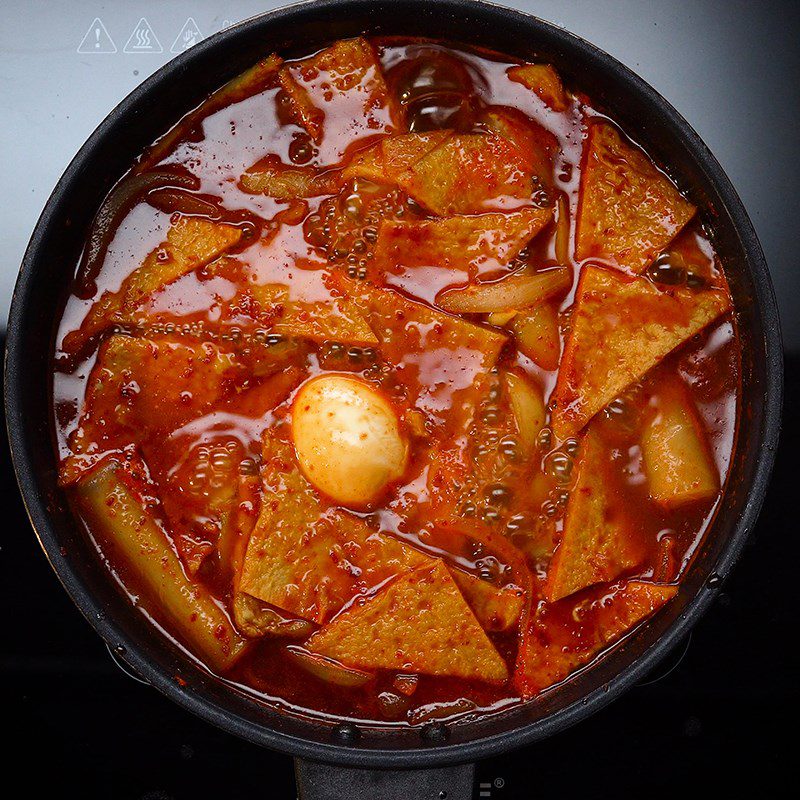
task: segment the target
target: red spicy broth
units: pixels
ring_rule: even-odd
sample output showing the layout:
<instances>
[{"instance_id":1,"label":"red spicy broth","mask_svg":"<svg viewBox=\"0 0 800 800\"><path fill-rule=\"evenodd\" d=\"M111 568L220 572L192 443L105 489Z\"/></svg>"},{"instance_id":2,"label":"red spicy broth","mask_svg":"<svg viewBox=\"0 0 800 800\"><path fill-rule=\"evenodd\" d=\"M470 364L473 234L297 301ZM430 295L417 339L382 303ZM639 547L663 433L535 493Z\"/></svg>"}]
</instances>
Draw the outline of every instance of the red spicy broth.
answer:
<instances>
[{"instance_id":1,"label":"red spicy broth","mask_svg":"<svg viewBox=\"0 0 800 800\"><path fill-rule=\"evenodd\" d=\"M56 341L53 404L62 478L90 535L133 601L210 670L266 703L297 713L401 724L492 712L538 695L584 668L668 602L714 517L733 453L739 398L739 344L725 277L701 220L660 169L575 87L564 88L553 68L439 42L388 38L348 43L283 65L266 60L233 90L210 100L146 153L121 183L152 174L105 235L108 245L66 302ZM298 433L300 414L318 411L304 393L320 381L371 409L369 467L313 440L308 451ZM191 619L178 619L184 607L177 585L204 598ZM168 567L159 575L137 553L163 546ZM347 408L324 413L360 431ZM382 468L390 475L371 495L365 487ZM485 178L459 187L461 167ZM603 338L588 342L593 319ZM501 295L531 300L513 307Z\"/></svg>"}]
</instances>

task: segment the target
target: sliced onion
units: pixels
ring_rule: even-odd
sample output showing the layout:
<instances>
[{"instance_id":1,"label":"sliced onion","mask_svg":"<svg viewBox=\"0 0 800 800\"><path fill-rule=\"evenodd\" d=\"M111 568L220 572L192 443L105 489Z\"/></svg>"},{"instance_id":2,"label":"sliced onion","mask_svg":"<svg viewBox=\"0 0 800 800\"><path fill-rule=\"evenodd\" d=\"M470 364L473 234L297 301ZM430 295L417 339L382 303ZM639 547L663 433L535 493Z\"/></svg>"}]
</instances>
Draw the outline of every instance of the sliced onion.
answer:
<instances>
[{"instance_id":1,"label":"sliced onion","mask_svg":"<svg viewBox=\"0 0 800 800\"><path fill-rule=\"evenodd\" d=\"M286 651L294 663L321 680L334 685L350 688L360 687L372 680L373 675L364 671L345 666L336 661L320 655L312 653L298 646L287 646Z\"/></svg>"},{"instance_id":2,"label":"sliced onion","mask_svg":"<svg viewBox=\"0 0 800 800\"><path fill-rule=\"evenodd\" d=\"M559 363L561 345L557 311L552 303L543 303L516 316L511 324L511 328L516 338L519 349L539 366L547 370L555 370Z\"/></svg>"},{"instance_id":3,"label":"sliced onion","mask_svg":"<svg viewBox=\"0 0 800 800\"><path fill-rule=\"evenodd\" d=\"M531 452L546 421L546 408L542 391L540 387L527 378L512 372L507 372L504 377L507 391L515 421L518 429L520 442L527 453Z\"/></svg>"},{"instance_id":4,"label":"sliced onion","mask_svg":"<svg viewBox=\"0 0 800 800\"><path fill-rule=\"evenodd\" d=\"M568 202L563 194L558 198L557 207L557 219L555 241L555 255L561 265L569 262L570 233L570 223Z\"/></svg>"},{"instance_id":5,"label":"sliced onion","mask_svg":"<svg viewBox=\"0 0 800 800\"><path fill-rule=\"evenodd\" d=\"M524 309L538 304L567 289L572 281L567 267L558 267L530 275L517 274L491 283L474 284L464 288L446 291L437 298L437 304L446 311L453 313L487 313L506 312Z\"/></svg>"},{"instance_id":6,"label":"sliced onion","mask_svg":"<svg viewBox=\"0 0 800 800\"><path fill-rule=\"evenodd\" d=\"M107 250L119 224L132 207L144 194L157 188L168 187L179 187L196 190L199 186L199 179L187 172L174 170L157 170L159 171L137 173L122 179L108 194L101 205L92 223L76 277L75 293L84 300L95 296L97 289L95 281L102 266Z\"/></svg>"}]
</instances>

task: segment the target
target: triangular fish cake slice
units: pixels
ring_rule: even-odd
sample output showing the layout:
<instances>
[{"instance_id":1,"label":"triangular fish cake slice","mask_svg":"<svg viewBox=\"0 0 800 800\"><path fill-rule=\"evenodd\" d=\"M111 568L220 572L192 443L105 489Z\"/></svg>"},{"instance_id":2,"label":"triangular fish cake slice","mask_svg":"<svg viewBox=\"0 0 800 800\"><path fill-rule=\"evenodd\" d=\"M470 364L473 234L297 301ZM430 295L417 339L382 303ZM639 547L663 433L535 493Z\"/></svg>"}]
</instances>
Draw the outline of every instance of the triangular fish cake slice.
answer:
<instances>
[{"instance_id":1,"label":"triangular fish cake slice","mask_svg":"<svg viewBox=\"0 0 800 800\"><path fill-rule=\"evenodd\" d=\"M325 249L330 266L341 267L341 271L354 278L372 276L373 272L372 257L377 238L377 230L383 220L402 218L416 218L419 214L408 206L406 194L397 186L390 182L377 183L364 180L354 180L347 190L322 202L318 216L321 223L324 219L324 230L319 230L317 246Z\"/></svg>"},{"instance_id":2,"label":"triangular fish cake slice","mask_svg":"<svg viewBox=\"0 0 800 800\"><path fill-rule=\"evenodd\" d=\"M426 556L394 539L374 532L358 517L337 509L326 508L317 493L301 474L290 443L279 438L271 428L264 434L264 495L260 514L247 546L238 585L240 591L289 613L320 624L356 595L375 587L391 577L429 560Z\"/></svg>"},{"instance_id":3,"label":"triangular fish cake slice","mask_svg":"<svg viewBox=\"0 0 800 800\"><path fill-rule=\"evenodd\" d=\"M290 338L307 339L318 343L337 342L349 345L368 346L377 344L377 339L355 304L345 298L334 298L328 301L309 302L290 299L290 288L280 284L251 284L249 290L259 305L263 316L261 320L273 333Z\"/></svg>"},{"instance_id":4,"label":"triangular fish cake slice","mask_svg":"<svg viewBox=\"0 0 800 800\"><path fill-rule=\"evenodd\" d=\"M446 139L397 178L399 185L421 205L429 211L440 216L514 210L532 204L532 170L518 149L504 138L493 134L455 134Z\"/></svg>"},{"instance_id":5,"label":"triangular fish cake slice","mask_svg":"<svg viewBox=\"0 0 800 800\"><path fill-rule=\"evenodd\" d=\"M378 348L384 360L395 367L395 376L406 388L409 402L426 412L438 417L450 417L455 410L454 393L471 388L477 379L492 369L506 340L505 336L497 331L442 312L421 303L412 301L396 291L375 286L365 281L351 281L339 273L331 277L331 284L346 297L355 302L379 340ZM440 379L432 384L426 376L436 370Z\"/></svg>"},{"instance_id":6,"label":"triangular fish cake slice","mask_svg":"<svg viewBox=\"0 0 800 800\"><path fill-rule=\"evenodd\" d=\"M596 424L590 426L581 443L577 464L578 477L575 485L570 492L561 540L549 566L545 594L548 601L553 602L594 584L613 581L626 571L638 565L645 554L639 532L626 512L625 499L619 493L619 481L610 456L611 448L607 445Z\"/></svg>"},{"instance_id":7,"label":"triangular fish cake slice","mask_svg":"<svg viewBox=\"0 0 800 800\"><path fill-rule=\"evenodd\" d=\"M184 331L191 331L193 336L201 335L212 341L223 339L236 351L259 349L267 334L281 337L284 342L333 342L361 346L373 345L378 341L356 306L343 298L316 299L317 288L323 286L321 277L309 288L300 288L290 283L255 283L246 263L229 256L222 256L207 267L206 272L213 280L203 281L199 287L193 283L194 276L185 276L146 300L129 323L145 333L159 328L175 330L179 336ZM185 295L187 284L198 297L197 305L182 307L181 298ZM215 309L212 320L205 310L198 313L197 307L202 300Z\"/></svg>"},{"instance_id":8,"label":"triangular fish cake slice","mask_svg":"<svg viewBox=\"0 0 800 800\"><path fill-rule=\"evenodd\" d=\"M335 659L348 666L364 669L386 669L441 676L447 676L501 683L508 678L507 667L473 614L444 564L437 560L432 566L423 566L396 579L369 599L355 602L310 639L307 646L310 651Z\"/></svg>"},{"instance_id":9,"label":"triangular fish cake slice","mask_svg":"<svg viewBox=\"0 0 800 800\"><path fill-rule=\"evenodd\" d=\"M577 229L576 256L579 260L594 257L613 259L621 266L636 272L644 270L694 215L696 208L682 196L666 176L658 170L646 155L623 139L613 126L607 123L594 123L589 127L586 158L582 173Z\"/></svg>"},{"instance_id":10,"label":"triangular fish cake slice","mask_svg":"<svg viewBox=\"0 0 800 800\"><path fill-rule=\"evenodd\" d=\"M385 169L382 150L380 140L354 153L349 162L342 172L342 177L346 180L363 179L377 183L391 183L386 174Z\"/></svg>"},{"instance_id":11,"label":"triangular fish cake slice","mask_svg":"<svg viewBox=\"0 0 800 800\"><path fill-rule=\"evenodd\" d=\"M415 164L432 150L441 144L453 134L453 130L443 129L419 133L412 133L384 138L380 143L385 173L388 179L394 181L403 173Z\"/></svg>"},{"instance_id":12,"label":"triangular fish cake slice","mask_svg":"<svg viewBox=\"0 0 800 800\"><path fill-rule=\"evenodd\" d=\"M676 287L662 290L645 278L626 276L616 271L590 265L583 269L577 290L570 334L562 359L557 382L552 398L554 408L552 416L554 432L558 438L564 439L580 431L592 417L631 384L639 380L668 354L729 309L730 301L723 291L714 289L699 291Z\"/></svg>"},{"instance_id":13,"label":"triangular fish cake slice","mask_svg":"<svg viewBox=\"0 0 800 800\"><path fill-rule=\"evenodd\" d=\"M280 82L292 101L298 121L320 147L321 160L325 163L334 163L343 155L343 143L351 143L360 138L393 131L400 127L400 112L397 104L387 88L380 64L371 45L365 38L358 38L337 41L332 46L309 58L285 65L280 72Z\"/></svg>"},{"instance_id":14,"label":"triangular fish cake slice","mask_svg":"<svg viewBox=\"0 0 800 800\"><path fill-rule=\"evenodd\" d=\"M524 697L528 697L564 680L575 670L593 660L601 650L615 642L665 605L678 591L677 585L652 583L641 581L631 581L610 588L599 588L586 599L582 594L577 602L565 600L555 604L544 604L537 609L524 633L517 658L515 684Z\"/></svg>"},{"instance_id":15,"label":"triangular fish cake slice","mask_svg":"<svg viewBox=\"0 0 800 800\"><path fill-rule=\"evenodd\" d=\"M527 63L509 68L507 73L509 78L513 81L520 83L535 93L547 105L555 111L563 113L569 106L569 100L557 71L550 64L538 64Z\"/></svg>"},{"instance_id":16,"label":"triangular fish cake slice","mask_svg":"<svg viewBox=\"0 0 800 800\"><path fill-rule=\"evenodd\" d=\"M243 366L234 354L209 342L185 341L170 337L152 338L135 338L116 333L102 344L88 382L86 397L79 424L70 438L71 455L62 466L61 481L67 484L109 450L117 450L139 441L146 430L168 433L187 420L197 416L212 405L234 391L247 377Z\"/></svg>"},{"instance_id":17,"label":"triangular fish cake slice","mask_svg":"<svg viewBox=\"0 0 800 800\"><path fill-rule=\"evenodd\" d=\"M343 173L344 179L363 178L376 182L394 183L398 177L452 134L451 130L444 129L429 132L404 134L386 137L355 154Z\"/></svg>"},{"instance_id":18,"label":"triangular fish cake slice","mask_svg":"<svg viewBox=\"0 0 800 800\"><path fill-rule=\"evenodd\" d=\"M520 153L531 169L533 180L532 189L543 188L549 191L553 189L553 159L559 148L557 137L517 109L503 106L490 106L479 120L488 130L508 140Z\"/></svg>"},{"instance_id":19,"label":"triangular fish cake slice","mask_svg":"<svg viewBox=\"0 0 800 800\"><path fill-rule=\"evenodd\" d=\"M477 378L458 409L450 412L447 434L434 444L430 452L426 483L431 516L440 523L458 526L468 515L471 535L479 536L501 529L516 516L526 519L536 516L537 509L530 492L515 487L528 486L537 469L521 441L520 431L508 386L509 373L499 374L494 372ZM527 387L533 387L532 383L515 374L512 379ZM512 457L508 458L508 442L514 443Z\"/></svg>"},{"instance_id":20,"label":"triangular fish cake slice","mask_svg":"<svg viewBox=\"0 0 800 800\"><path fill-rule=\"evenodd\" d=\"M453 568L451 574L468 604L483 628L488 631L504 631L510 629L518 620L525 604L525 593L523 589L512 584L497 587L486 581L462 570Z\"/></svg>"},{"instance_id":21,"label":"triangular fish cake slice","mask_svg":"<svg viewBox=\"0 0 800 800\"><path fill-rule=\"evenodd\" d=\"M209 553L216 551L220 571L229 573L232 546L237 535L235 528L239 514L240 496L250 480L258 482L257 475L242 472L251 447L257 444L256 433L249 435L243 431L226 429L216 431L200 430L194 419L165 436L146 440L142 446L145 459L156 483L163 487L161 499L175 544L190 573L194 575ZM303 379L304 371L296 367L288 366L260 383L230 396L222 407L212 412L207 418L211 424L214 417L232 414L253 420L262 420L287 398Z\"/></svg>"},{"instance_id":22,"label":"triangular fish cake slice","mask_svg":"<svg viewBox=\"0 0 800 800\"><path fill-rule=\"evenodd\" d=\"M150 295L189 272L204 266L221 255L239 242L243 233L240 228L195 217L180 217L168 230L165 240L146 257L141 265L125 278L118 292L106 292L94 303L79 329L66 336L62 347L66 352L77 353L89 341L113 324L130 323L143 302Z\"/></svg>"}]
</instances>

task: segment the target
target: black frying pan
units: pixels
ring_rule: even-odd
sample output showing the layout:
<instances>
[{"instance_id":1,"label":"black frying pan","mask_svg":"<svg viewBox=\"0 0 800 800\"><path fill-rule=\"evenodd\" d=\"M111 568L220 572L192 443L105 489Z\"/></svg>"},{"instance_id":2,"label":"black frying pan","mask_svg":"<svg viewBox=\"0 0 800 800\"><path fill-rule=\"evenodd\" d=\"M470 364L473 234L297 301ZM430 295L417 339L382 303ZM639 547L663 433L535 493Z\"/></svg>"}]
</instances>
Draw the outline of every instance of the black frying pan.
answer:
<instances>
[{"instance_id":1,"label":"black frying pan","mask_svg":"<svg viewBox=\"0 0 800 800\"><path fill-rule=\"evenodd\" d=\"M779 433L782 390L782 352L777 308L761 247L741 202L717 161L683 118L657 93L623 65L585 41L529 15L472 0L321 0L267 13L215 35L170 62L124 100L95 131L65 172L42 213L23 261L10 312L6 358L6 402L10 444L21 489L40 543L69 595L112 650L148 683L196 714L234 734L295 756L302 798L455 798L469 796L474 760L539 740L592 714L645 675L688 631L714 599L754 525L766 490ZM727 274L736 306L743 351L743 404L739 434L721 509L675 599L647 625L598 662L540 698L499 714L469 721L396 729L304 719L273 711L214 677L159 633L110 580L57 485L57 466L50 409L51 364L56 326L91 220L105 195L143 149L218 86L273 50L287 57L320 48L335 39L361 34L427 36L487 47L519 58L551 62L570 84L584 90L664 165L701 210Z\"/></svg>"}]
</instances>

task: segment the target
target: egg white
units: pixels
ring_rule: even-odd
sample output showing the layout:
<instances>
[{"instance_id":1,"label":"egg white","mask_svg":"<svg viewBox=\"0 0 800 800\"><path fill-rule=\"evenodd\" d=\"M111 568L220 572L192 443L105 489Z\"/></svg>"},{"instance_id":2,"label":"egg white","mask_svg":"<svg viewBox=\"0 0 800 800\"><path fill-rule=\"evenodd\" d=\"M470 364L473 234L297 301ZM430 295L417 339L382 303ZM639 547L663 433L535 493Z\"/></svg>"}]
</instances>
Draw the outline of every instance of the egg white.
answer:
<instances>
[{"instance_id":1,"label":"egg white","mask_svg":"<svg viewBox=\"0 0 800 800\"><path fill-rule=\"evenodd\" d=\"M328 374L311 379L298 390L292 409L292 437L300 466L308 480L318 489L340 504L356 508L363 508L378 499L389 484L398 479L405 471L408 459L408 442L401 429L397 415L387 400L376 390L364 381L350 375Z\"/></svg>"}]
</instances>

